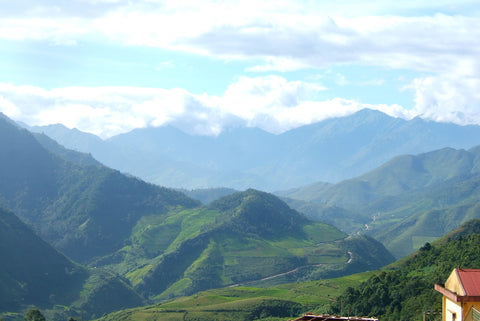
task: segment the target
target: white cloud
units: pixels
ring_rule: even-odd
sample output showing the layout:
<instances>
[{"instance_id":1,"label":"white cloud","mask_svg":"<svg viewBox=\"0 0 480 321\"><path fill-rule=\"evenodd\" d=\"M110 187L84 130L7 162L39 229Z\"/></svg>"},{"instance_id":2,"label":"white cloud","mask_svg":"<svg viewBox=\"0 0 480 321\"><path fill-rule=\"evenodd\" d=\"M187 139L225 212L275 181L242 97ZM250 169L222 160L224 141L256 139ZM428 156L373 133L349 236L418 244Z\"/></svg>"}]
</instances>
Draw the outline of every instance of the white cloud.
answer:
<instances>
[{"instance_id":1,"label":"white cloud","mask_svg":"<svg viewBox=\"0 0 480 321\"><path fill-rule=\"evenodd\" d=\"M456 75L443 74L435 77L429 76L417 78L410 87L415 91L415 105L414 112L425 118L443 122L452 122L464 125L469 124L480 124L480 93L478 89L480 88L480 77L471 77L467 76L459 77Z\"/></svg>"},{"instance_id":2,"label":"white cloud","mask_svg":"<svg viewBox=\"0 0 480 321\"><path fill-rule=\"evenodd\" d=\"M95 41L123 46L147 46L207 55L220 59L239 59L256 64L245 70L254 72L287 71L311 68L322 69L336 64L377 66L381 68L415 71L416 78L409 88L415 92L415 107L409 112L398 106L370 106L403 117L419 114L431 119L461 123L480 123L480 68L477 61L480 54L480 20L477 0L447 1L403 1L361 2L352 0L340 1L237 0L227 1L201 0L104 0L40 1L9 1L0 8L0 37L13 40L32 40L71 45ZM319 120L330 115L341 115L366 106L354 101L338 99L318 101L316 95L325 88L317 84L288 81L281 77L268 76L255 78L241 77L220 96L194 95L184 90L165 90L152 88L112 87L89 88L73 87L45 90L40 88L0 85L0 108L8 115L19 115L27 122L46 122L48 117L64 116L64 123L107 136L139 126L159 125L172 122L199 131L218 133L226 123L241 120L251 126L257 126L277 132L291 126ZM98 119L99 124L93 124L93 118ZM340 75L339 84L345 84ZM161 64L157 68L169 67Z\"/></svg>"},{"instance_id":3,"label":"white cloud","mask_svg":"<svg viewBox=\"0 0 480 321\"><path fill-rule=\"evenodd\" d=\"M465 9L459 14L424 14L420 16L401 16L405 12L415 9L438 11L454 8L469 8L474 5L475 1L457 1L455 7L446 1L427 2L409 1L384 1L380 4L351 1L334 2L249 0L223 1L206 0L172 1L55 1L51 0L42 5L27 0L24 5L11 6L11 10L25 15L8 15L8 7L3 9L5 15L0 20L0 37L12 39L32 39L71 44L80 41L115 41L119 44L155 47L193 52L226 59L264 59L265 64L251 67L251 70L264 71L276 70L283 71L309 67L322 68L333 63L359 63L391 68L403 68L435 72L440 68L456 62L460 56L472 59L477 57L480 50L480 19Z\"/></svg>"},{"instance_id":4,"label":"white cloud","mask_svg":"<svg viewBox=\"0 0 480 321\"><path fill-rule=\"evenodd\" d=\"M325 89L317 84L294 81L288 81L280 76L253 77L242 77L230 85L222 96L208 95L194 95L183 89L168 90L152 88L120 87L71 87L46 90L37 87L17 86L0 84L0 111L13 118L31 125L44 125L54 123L62 123L68 127L94 133L103 137L107 137L141 127L171 124L189 132L206 135L217 135L227 126L234 124L258 127L274 133L279 133L296 127L325 119L330 117L347 115L364 108L371 108L401 114L400 106L368 105L346 99L336 99L325 101L315 101L316 96Z\"/></svg>"}]
</instances>

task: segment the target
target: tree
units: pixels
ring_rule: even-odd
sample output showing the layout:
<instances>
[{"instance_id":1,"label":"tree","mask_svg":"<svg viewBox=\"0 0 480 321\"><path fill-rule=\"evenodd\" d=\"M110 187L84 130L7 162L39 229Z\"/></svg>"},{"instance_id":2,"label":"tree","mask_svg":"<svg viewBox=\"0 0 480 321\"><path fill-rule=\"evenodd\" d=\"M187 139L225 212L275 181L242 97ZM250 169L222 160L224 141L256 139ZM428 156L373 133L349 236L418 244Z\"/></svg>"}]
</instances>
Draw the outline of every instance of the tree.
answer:
<instances>
[{"instance_id":1,"label":"tree","mask_svg":"<svg viewBox=\"0 0 480 321\"><path fill-rule=\"evenodd\" d=\"M24 321L46 321L45 317L44 317L38 309L30 309L27 313L24 318Z\"/></svg>"}]
</instances>

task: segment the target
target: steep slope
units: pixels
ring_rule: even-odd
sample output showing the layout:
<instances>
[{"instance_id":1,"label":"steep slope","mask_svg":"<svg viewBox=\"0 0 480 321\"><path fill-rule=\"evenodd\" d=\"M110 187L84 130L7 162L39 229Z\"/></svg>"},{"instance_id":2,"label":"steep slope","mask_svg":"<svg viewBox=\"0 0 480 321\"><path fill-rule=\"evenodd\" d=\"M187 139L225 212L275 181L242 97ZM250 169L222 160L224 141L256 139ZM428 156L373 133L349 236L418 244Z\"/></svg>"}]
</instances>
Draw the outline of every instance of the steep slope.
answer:
<instances>
[{"instance_id":1,"label":"steep slope","mask_svg":"<svg viewBox=\"0 0 480 321\"><path fill-rule=\"evenodd\" d=\"M444 283L453 269L459 266L463 268L478 268L480 264L480 221L474 220L468 222L455 231L445 236L432 244L427 243L417 252L409 257L397 262L393 265L382 270L361 285L349 288L331 304L331 313L339 313L351 311L357 315L364 315L375 316L382 320L423 320L423 311L441 311L441 295L433 289L435 283Z\"/></svg>"},{"instance_id":2,"label":"steep slope","mask_svg":"<svg viewBox=\"0 0 480 321\"><path fill-rule=\"evenodd\" d=\"M452 124L430 122L417 118L408 121L388 116L380 112L366 109L346 117L335 118L294 129L279 135L273 135L255 128L236 128L227 130L216 137L193 136L171 127L135 129L131 132L113 137L105 141L92 140L91 134L82 135L76 129L69 132L66 128L59 126L36 128L69 148L90 153L101 162L119 170L130 173L151 182L179 188L205 188L222 186L241 190L251 187L269 191L285 189L321 181L335 182L357 176L371 170L398 155L421 153L446 147L459 148L470 148L479 144L480 126L460 126Z\"/></svg>"},{"instance_id":3,"label":"steep slope","mask_svg":"<svg viewBox=\"0 0 480 321\"><path fill-rule=\"evenodd\" d=\"M86 270L70 261L37 236L12 213L0 208L0 255L1 259L0 270L1 287L0 310L10 309L14 310L20 308L19 303L32 304L43 306L50 304L51 296L58 297L58 303L63 304L73 301L80 290L88 275Z\"/></svg>"},{"instance_id":4,"label":"steep slope","mask_svg":"<svg viewBox=\"0 0 480 321\"><path fill-rule=\"evenodd\" d=\"M48 136L44 134L40 134L36 133L34 135L36 139L44 148L52 153L61 157L68 161L76 163L82 165L92 165L101 166L101 164L90 155L92 154L87 154L67 149L59 144Z\"/></svg>"},{"instance_id":5,"label":"steep slope","mask_svg":"<svg viewBox=\"0 0 480 321\"><path fill-rule=\"evenodd\" d=\"M46 150L28 131L20 129L4 119L0 119L0 170L0 203L16 212L22 219L31 224L42 237L73 259L83 262L114 252L123 246L137 220L144 215L162 214L178 206L187 208L198 206L199 202L189 199L182 193L149 184L132 177L128 177L116 171L96 165L83 165L70 162Z\"/></svg>"},{"instance_id":6,"label":"steep slope","mask_svg":"<svg viewBox=\"0 0 480 321\"><path fill-rule=\"evenodd\" d=\"M0 208L0 269L0 312L17 312L26 307L32 305L45 309L51 309L56 305L67 306L71 308L67 315L81 315L85 317L97 316L123 308L141 305L143 301L125 281L110 273L87 269L69 260L40 238L12 213ZM103 305L93 304L102 299ZM104 292L111 292L108 296ZM62 314L62 310L56 313Z\"/></svg>"},{"instance_id":7,"label":"steep slope","mask_svg":"<svg viewBox=\"0 0 480 321\"><path fill-rule=\"evenodd\" d=\"M302 279L312 279L331 274L340 275L384 265L392 261L393 257L384 248L381 244L371 239L345 239L346 235L329 225L312 221L292 210L282 201L270 194L253 190L230 195L213 202L209 207L170 213L166 218L146 217L135 226L130 246L124 248L116 254L96 262L100 266L105 266L127 276L138 291L155 300L181 295L187 295L206 289L243 283L281 283Z\"/></svg>"}]
</instances>

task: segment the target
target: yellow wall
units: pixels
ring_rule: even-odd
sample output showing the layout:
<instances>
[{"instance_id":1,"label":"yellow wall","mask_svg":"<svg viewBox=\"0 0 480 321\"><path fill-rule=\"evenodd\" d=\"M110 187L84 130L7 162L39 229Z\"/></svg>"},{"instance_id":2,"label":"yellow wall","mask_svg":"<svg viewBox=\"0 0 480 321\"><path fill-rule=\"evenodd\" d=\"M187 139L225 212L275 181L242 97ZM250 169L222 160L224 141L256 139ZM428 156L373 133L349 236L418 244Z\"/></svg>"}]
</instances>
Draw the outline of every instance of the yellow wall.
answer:
<instances>
[{"instance_id":1,"label":"yellow wall","mask_svg":"<svg viewBox=\"0 0 480 321\"><path fill-rule=\"evenodd\" d=\"M445 284L445 288L455 293L457 293L457 295L462 296L466 295L465 291L460 281L460 279L456 269L450 274L450 275Z\"/></svg>"},{"instance_id":2,"label":"yellow wall","mask_svg":"<svg viewBox=\"0 0 480 321\"><path fill-rule=\"evenodd\" d=\"M480 310L480 302L464 302L466 303L458 302L454 302L450 300L443 296L443 302L442 321L463 321L472 306L479 310ZM455 314L457 318L453 319L453 314Z\"/></svg>"}]
</instances>

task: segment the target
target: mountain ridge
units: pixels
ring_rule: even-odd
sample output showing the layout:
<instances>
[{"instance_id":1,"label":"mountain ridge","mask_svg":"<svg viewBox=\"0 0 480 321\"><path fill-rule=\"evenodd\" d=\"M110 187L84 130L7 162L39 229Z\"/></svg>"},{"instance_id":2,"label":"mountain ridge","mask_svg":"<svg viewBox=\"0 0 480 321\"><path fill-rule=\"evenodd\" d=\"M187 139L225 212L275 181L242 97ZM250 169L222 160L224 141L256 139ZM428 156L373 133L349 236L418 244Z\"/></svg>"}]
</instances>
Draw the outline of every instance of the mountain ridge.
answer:
<instances>
[{"instance_id":1,"label":"mountain ridge","mask_svg":"<svg viewBox=\"0 0 480 321\"><path fill-rule=\"evenodd\" d=\"M446 123L437 123L419 118L408 120L391 117L378 111L366 109L345 117L332 118L316 123L299 127L277 135L271 134L256 128L240 128L227 130L215 137L190 135L170 126L139 129L109 138L105 141L96 141L90 148L88 143L75 143L83 139L90 142L91 134L84 137L78 132L73 133L64 128L62 134L45 127L34 127L34 131L42 131L68 148L90 153L99 161L109 166L161 185L188 189L199 188L226 187L241 190L252 188L269 191L292 188L320 181L335 182L354 177L371 170L398 155L405 154L416 154L446 147L459 148L469 148L480 144L480 126L471 125L463 126ZM78 138L69 138L74 134ZM138 164L140 159L144 165Z\"/></svg>"},{"instance_id":2,"label":"mountain ridge","mask_svg":"<svg viewBox=\"0 0 480 321\"><path fill-rule=\"evenodd\" d=\"M467 220L480 216L480 210L477 205L478 199L478 185L480 181L480 147L475 147L468 150L447 148L416 155L401 155L365 174L336 184L326 185L322 182L296 189L276 193L286 200L288 204L312 217L326 221L349 233L362 232L376 237L397 257L405 256L426 242L439 237Z\"/></svg>"}]
</instances>

